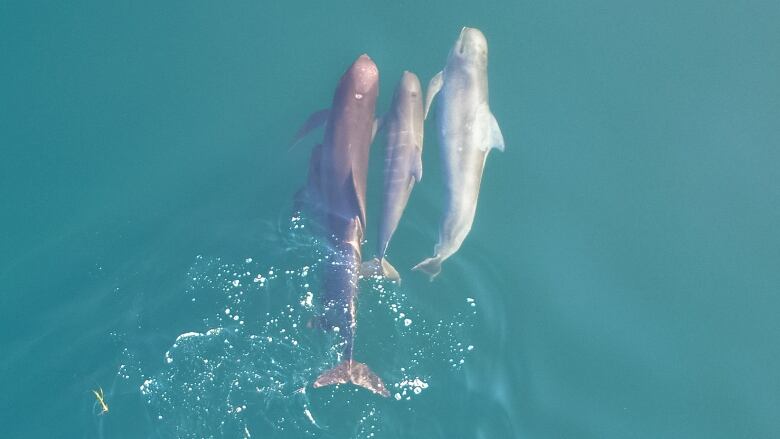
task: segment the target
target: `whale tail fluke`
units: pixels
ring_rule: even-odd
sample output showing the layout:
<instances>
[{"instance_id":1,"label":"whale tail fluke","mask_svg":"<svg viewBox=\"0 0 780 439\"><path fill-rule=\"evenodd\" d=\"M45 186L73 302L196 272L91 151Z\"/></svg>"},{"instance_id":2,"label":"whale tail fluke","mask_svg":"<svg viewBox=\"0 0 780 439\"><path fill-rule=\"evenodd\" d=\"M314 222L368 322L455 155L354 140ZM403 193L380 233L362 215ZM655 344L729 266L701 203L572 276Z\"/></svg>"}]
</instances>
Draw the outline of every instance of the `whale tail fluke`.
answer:
<instances>
[{"instance_id":1,"label":"whale tail fluke","mask_svg":"<svg viewBox=\"0 0 780 439\"><path fill-rule=\"evenodd\" d=\"M400 284L401 280L400 275L390 262L385 258L380 259L375 257L374 259L362 263L361 268L361 273L365 276L376 276L380 275L392 281L394 281Z\"/></svg>"},{"instance_id":2,"label":"whale tail fluke","mask_svg":"<svg viewBox=\"0 0 780 439\"><path fill-rule=\"evenodd\" d=\"M376 394L386 397L390 395L381 378L372 371L367 365L351 360L346 360L335 367L324 372L314 382L312 387L317 388L332 385L350 383L367 389Z\"/></svg>"},{"instance_id":3,"label":"whale tail fluke","mask_svg":"<svg viewBox=\"0 0 780 439\"><path fill-rule=\"evenodd\" d=\"M428 275L430 281L433 281L434 279L441 271L442 260L440 256L436 256L431 258L428 258L416 265L413 270L421 271Z\"/></svg>"}]
</instances>

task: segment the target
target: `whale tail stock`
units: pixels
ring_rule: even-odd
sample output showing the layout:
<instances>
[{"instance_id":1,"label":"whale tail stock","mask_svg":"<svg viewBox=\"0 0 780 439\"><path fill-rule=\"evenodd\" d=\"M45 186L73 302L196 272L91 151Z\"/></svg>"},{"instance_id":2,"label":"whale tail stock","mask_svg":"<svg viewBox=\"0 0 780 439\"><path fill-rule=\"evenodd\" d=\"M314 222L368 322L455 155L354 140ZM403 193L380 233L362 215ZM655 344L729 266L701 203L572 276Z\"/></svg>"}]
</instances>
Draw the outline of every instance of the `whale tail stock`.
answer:
<instances>
[{"instance_id":1,"label":"whale tail stock","mask_svg":"<svg viewBox=\"0 0 780 439\"><path fill-rule=\"evenodd\" d=\"M373 276L380 275L392 281L394 281L400 284L401 280L400 275L390 262L385 258L379 259L378 257L365 262L361 265L361 273L365 276Z\"/></svg>"},{"instance_id":2,"label":"whale tail stock","mask_svg":"<svg viewBox=\"0 0 780 439\"><path fill-rule=\"evenodd\" d=\"M428 275L430 281L433 281L436 276L441 272L441 266L443 261L441 257L437 255L431 258L428 258L413 267L413 270L421 271Z\"/></svg>"},{"instance_id":3,"label":"whale tail stock","mask_svg":"<svg viewBox=\"0 0 780 439\"><path fill-rule=\"evenodd\" d=\"M317 378L313 384L314 388L322 387L332 385L350 383L367 389L376 394L386 397L390 395L381 378L377 375L365 364L350 359L344 361L333 368L324 372Z\"/></svg>"}]
</instances>

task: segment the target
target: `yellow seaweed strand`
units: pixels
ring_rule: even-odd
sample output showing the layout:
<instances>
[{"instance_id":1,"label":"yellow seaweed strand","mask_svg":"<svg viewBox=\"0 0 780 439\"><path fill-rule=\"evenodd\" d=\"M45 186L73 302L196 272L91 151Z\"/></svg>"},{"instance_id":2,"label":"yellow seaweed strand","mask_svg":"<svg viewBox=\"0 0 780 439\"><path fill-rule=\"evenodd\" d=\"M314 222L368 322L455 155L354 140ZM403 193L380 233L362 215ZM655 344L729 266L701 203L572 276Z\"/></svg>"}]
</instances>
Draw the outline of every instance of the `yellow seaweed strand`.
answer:
<instances>
[{"instance_id":1,"label":"yellow seaweed strand","mask_svg":"<svg viewBox=\"0 0 780 439\"><path fill-rule=\"evenodd\" d=\"M98 402L100 403L101 407L101 415L106 413L110 410L108 406L104 399L104 393L102 387L98 389L100 390L92 390Z\"/></svg>"}]
</instances>

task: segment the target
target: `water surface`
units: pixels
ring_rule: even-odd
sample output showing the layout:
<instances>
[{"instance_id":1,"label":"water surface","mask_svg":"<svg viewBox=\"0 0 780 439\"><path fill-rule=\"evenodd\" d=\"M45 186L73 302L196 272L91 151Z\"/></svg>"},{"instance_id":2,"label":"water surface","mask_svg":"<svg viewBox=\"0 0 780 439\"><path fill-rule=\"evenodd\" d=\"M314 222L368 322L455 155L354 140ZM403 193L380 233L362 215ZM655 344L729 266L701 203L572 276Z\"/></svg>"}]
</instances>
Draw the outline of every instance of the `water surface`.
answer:
<instances>
[{"instance_id":1,"label":"water surface","mask_svg":"<svg viewBox=\"0 0 780 439\"><path fill-rule=\"evenodd\" d=\"M530 438L768 438L780 435L777 310L780 287L780 167L779 4L755 1L704 5L697 2L382 2L305 3L11 2L0 4L0 203L0 360L2 437L101 437ZM314 310L306 304L307 292L316 293L318 252L291 211L291 198L304 179L313 138L288 152L290 138L310 112L328 106L338 77L357 55L368 52L381 69L379 113L385 110L402 70L414 70L426 83L441 67L462 25L481 28L490 42L491 107L501 126L508 148L489 156L475 225L464 245L434 284L407 270L433 250L443 193L434 127L427 124L424 174L389 251L405 280L401 286L368 280L361 285L359 354L394 387L388 400L351 387L298 391L334 358L330 337L305 327ZM378 218L381 146L374 147L369 204L369 229ZM103 387L111 412L100 416L91 389Z\"/></svg>"}]
</instances>

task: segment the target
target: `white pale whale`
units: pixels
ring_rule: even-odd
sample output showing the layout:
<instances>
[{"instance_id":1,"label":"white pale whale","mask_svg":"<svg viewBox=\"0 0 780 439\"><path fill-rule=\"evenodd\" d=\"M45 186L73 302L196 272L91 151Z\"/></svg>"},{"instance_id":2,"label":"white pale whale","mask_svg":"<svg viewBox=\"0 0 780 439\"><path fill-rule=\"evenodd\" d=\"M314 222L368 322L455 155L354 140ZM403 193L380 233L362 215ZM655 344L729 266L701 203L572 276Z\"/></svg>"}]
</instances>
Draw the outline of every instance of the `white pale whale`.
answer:
<instances>
[{"instance_id":1,"label":"white pale whale","mask_svg":"<svg viewBox=\"0 0 780 439\"><path fill-rule=\"evenodd\" d=\"M427 273L431 280L440 273L442 262L454 254L460 247L471 229L474 219L485 161L492 148L504 151L504 139L497 122L489 108L487 67L488 53L487 41L479 29L464 27L449 54L445 68L431 79L427 92L425 108L426 119L434 98L438 93L437 114L437 125L441 159L443 163L446 192L445 204L439 232L439 238L434 250L434 256L419 263L413 268Z\"/></svg>"}]
</instances>

